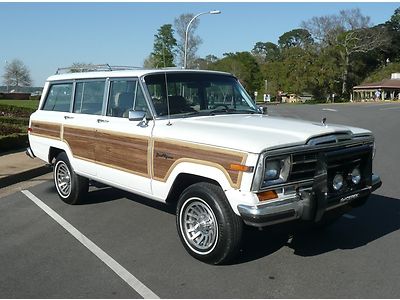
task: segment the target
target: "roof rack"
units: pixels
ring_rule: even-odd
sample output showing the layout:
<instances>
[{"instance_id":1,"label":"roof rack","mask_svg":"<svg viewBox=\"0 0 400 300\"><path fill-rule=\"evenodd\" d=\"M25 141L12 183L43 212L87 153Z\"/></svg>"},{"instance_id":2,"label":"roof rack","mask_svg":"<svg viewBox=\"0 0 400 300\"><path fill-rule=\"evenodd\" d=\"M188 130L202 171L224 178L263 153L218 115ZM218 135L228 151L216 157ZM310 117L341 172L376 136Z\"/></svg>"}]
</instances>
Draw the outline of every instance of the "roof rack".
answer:
<instances>
[{"instance_id":1,"label":"roof rack","mask_svg":"<svg viewBox=\"0 0 400 300\"><path fill-rule=\"evenodd\" d=\"M126 66L111 66L108 64L99 64L97 65L89 64L87 65L79 65L67 67L58 68L55 74L57 75L59 74L70 73L91 72L111 71L126 70L131 70L142 69L142 67Z\"/></svg>"}]
</instances>

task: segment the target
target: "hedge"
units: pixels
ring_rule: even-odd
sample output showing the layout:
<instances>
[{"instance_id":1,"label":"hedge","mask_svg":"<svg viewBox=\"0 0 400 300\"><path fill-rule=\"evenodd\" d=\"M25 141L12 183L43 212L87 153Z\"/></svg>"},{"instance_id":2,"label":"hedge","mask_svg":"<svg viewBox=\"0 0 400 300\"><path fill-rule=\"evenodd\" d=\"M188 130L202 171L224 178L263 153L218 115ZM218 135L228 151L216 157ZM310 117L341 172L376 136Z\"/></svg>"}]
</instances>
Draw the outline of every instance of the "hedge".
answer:
<instances>
[{"instance_id":1,"label":"hedge","mask_svg":"<svg viewBox=\"0 0 400 300\"><path fill-rule=\"evenodd\" d=\"M4 116L0 116L0 124L11 124L15 125L26 126L26 128L29 124L29 118L17 117Z\"/></svg>"},{"instance_id":2,"label":"hedge","mask_svg":"<svg viewBox=\"0 0 400 300\"><path fill-rule=\"evenodd\" d=\"M30 108L13 106L11 105L0 104L0 116L11 116L25 117L29 118L30 116L35 110Z\"/></svg>"},{"instance_id":3,"label":"hedge","mask_svg":"<svg viewBox=\"0 0 400 300\"><path fill-rule=\"evenodd\" d=\"M0 153L7 152L7 151L19 149L24 148L28 146L28 136L25 132L25 134L19 134L15 133L10 135L4 136L0 136Z\"/></svg>"}]
</instances>

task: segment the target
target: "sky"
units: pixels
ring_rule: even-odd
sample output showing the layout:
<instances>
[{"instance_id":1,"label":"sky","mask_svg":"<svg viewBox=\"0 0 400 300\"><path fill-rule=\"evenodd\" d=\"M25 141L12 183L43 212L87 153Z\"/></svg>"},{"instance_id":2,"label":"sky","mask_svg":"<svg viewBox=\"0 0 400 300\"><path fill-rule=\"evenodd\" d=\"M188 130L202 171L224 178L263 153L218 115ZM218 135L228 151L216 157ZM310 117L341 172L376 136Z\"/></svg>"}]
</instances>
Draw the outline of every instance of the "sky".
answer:
<instances>
[{"instance_id":1,"label":"sky","mask_svg":"<svg viewBox=\"0 0 400 300\"><path fill-rule=\"evenodd\" d=\"M362 14L370 17L373 25L383 23L390 19L396 8L400 6L399 2L274 2L180 2L104 3L10 3L0 2L0 86L6 63L19 58L30 70L34 86L43 86L47 77L53 75L59 67L65 67L77 62L130 66L141 66L153 49L154 36L163 24L173 24L175 18L184 13L197 13L213 10L221 10L221 15L204 15L199 18L200 22L196 33L203 41L197 53L201 57L211 54L220 57L227 52L250 51L257 41L277 43L279 36L286 32L299 27L301 23L314 17L335 14L344 9L360 8Z\"/></svg>"}]
</instances>

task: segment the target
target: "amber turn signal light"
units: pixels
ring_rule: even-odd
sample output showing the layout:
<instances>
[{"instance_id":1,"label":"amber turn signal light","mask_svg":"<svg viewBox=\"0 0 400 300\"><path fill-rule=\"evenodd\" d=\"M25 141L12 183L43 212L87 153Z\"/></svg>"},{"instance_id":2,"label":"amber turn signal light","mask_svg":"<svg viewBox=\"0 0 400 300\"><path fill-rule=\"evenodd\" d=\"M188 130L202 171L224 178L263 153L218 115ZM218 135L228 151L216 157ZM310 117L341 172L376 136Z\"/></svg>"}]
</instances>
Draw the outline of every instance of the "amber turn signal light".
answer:
<instances>
[{"instance_id":1,"label":"amber turn signal light","mask_svg":"<svg viewBox=\"0 0 400 300\"><path fill-rule=\"evenodd\" d=\"M255 167L251 167L239 164L230 164L230 170L236 171L247 172L252 172L254 168Z\"/></svg>"},{"instance_id":2,"label":"amber turn signal light","mask_svg":"<svg viewBox=\"0 0 400 300\"><path fill-rule=\"evenodd\" d=\"M277 193L273 190L269 191L262 192L257 194L259 201L264 201L273 199L278 198L278 197Z\"/></svg>"}]
</instances>

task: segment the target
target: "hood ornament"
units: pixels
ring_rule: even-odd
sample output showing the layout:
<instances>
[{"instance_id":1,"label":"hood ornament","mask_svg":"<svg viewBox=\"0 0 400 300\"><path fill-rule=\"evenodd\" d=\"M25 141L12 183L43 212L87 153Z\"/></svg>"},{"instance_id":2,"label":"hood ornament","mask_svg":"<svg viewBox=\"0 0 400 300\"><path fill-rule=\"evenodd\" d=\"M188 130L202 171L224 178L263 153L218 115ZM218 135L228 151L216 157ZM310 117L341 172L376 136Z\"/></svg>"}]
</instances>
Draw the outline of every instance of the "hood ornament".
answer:
<instances>
[{"instance_id":1,"label":"hood ornament","mask_svg":"<svg viewBox=\"0 0 400 300\"><path fill-rule=\"evenodd\" d=\"M327 126L326 123L326 117L323 117L321 122L323 126L327 127L325 126Z\"/></svg>"}]
</instances>

